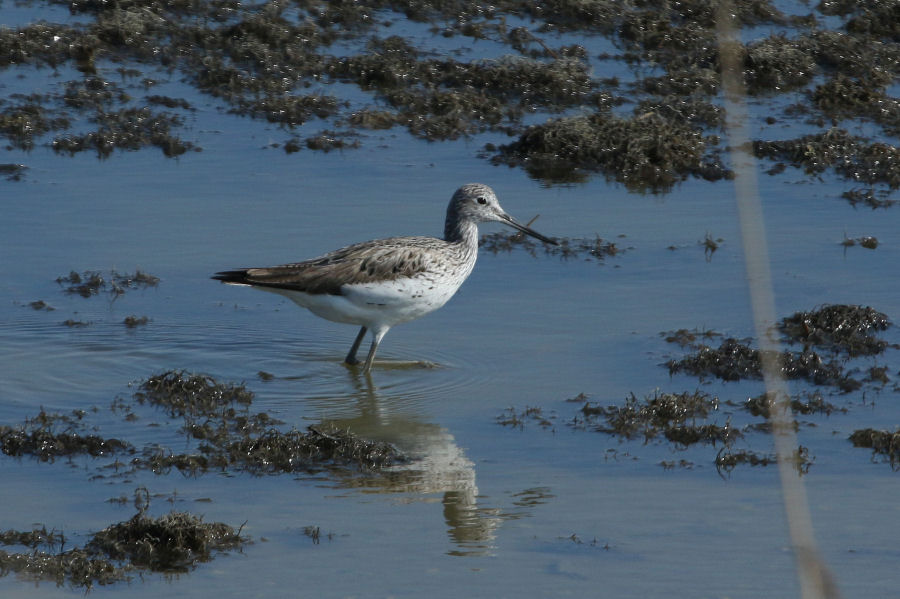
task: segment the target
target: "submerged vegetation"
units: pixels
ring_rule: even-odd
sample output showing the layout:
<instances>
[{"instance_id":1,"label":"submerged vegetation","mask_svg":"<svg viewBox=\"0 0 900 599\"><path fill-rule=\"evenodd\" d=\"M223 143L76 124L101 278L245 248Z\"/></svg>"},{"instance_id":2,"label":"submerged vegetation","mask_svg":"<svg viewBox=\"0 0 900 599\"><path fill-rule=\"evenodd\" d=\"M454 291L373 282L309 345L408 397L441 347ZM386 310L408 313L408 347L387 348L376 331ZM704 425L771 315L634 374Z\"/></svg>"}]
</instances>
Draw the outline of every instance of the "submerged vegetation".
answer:
<instances>
[{"instance_id":1,"label":"submerged vegetation","mask_svg":"<svg viewBox=\"0 0 900 599\"><path fill-rule=\"evenodd\" d=\"M524 167L533 177L551 182L567 183L585 180L589 172L599 172L636 190L664 191L689 176L698 176L712 181L733 176L721 162L714 148L718 141L716 137L705 137L700 129L663 116L657 112L649 112L637 118L624 119L603 112L587 116L565 117L529 127L515 142L501 146L492 161Z\"/></svg>"},{"instance_id":2,"label":"submerged vegetation","mask_svg":"<svg viewBox=\"0 0 900 599\"><path fill-rule=\"evenodd\" d=\"M685 452L693 448L691 456L704 455L722 476L741 466L766 466L775 463L775 456L769 453L769 440L763 453L741 445L749 445L755 438L772 433L772 410L789 409L793 416L793 428L817 426L819 420L851 411L854 394L860 394L865 404L867 392L879 392L892 383L891 368L871 361L892 346L876 335L892 326L886 315L870 307L836 304L796 313L780 320L776 328L790 345L803 344L803 351L784 351L780 356L784 376L812 385L778 401L766 392L746 399L726 399L701 391L666 392L658 389L642 398L632 393L621 402L591 401L584 392L565 402L579 407L565 416L545 413L541 407L510 408L497 418L498 425L524 429L532 424L555 431L557 422L564 422L573 428L606 434L622 443L633 442L670 446L672 451ZM665 363L671 374L682 373L697 377L702 384L710 376L726 381L761 380L760 354L750 340L738 340L710 330L680 330L661 333L664 340L689 354ZM853 446L873 449L873 460L881 458L897 470L900 463L900 433L863 428L849 436ZM799 446L791 459L799 474L805 474L815 460L808 447ZM667 469L696 467L696 462L685 456L678 460L661 460L660 465ZM842 404L827 400L826 393L843 399ZM856 364L859 359L867 362L863 368ZM707 447L718 448L716 453L710 453ZM721 339L717 348L709 343ZM896 382L891 389L900 390Z\"/></svg>"},{"instance_id":3,"label":"submerged vegetation","mask_svg":"<svg viewBox=\"0 0 900 599\"><path fill-rule=\"evenodd\" d=\"M225 385L207 376L172 371L151 377L142 383L135 395L136 400L164 410L170 417L183 419L182 433L201 442L195 454L173 454L157 448L144 452L146 465L155 471L173 468L190 472L204 471L208 469L240 470L258 474L320 470L324 468L354 468L372 472L407 460L390 444L365 440L347 431L332 429L324 430L311 425L305 433L296 430L282 431L277 428L280 422L263 413L253 413L248 411L254 395L242 385Z\"/></svg>"},{"instance_id":4,"label":"submerged vegetation","mask_svg":"<svg viewBox=\"0 0 900 599\"><path fill-rule=\"evenodd\" d=\"M133 274L122 273L112 270L106 276L100 271L85 271L80 274L72 270L68 275L58 277L56 281L67 294L79 295L86 298L97 295L102 291L107 291L111 296L116 297L123 294L129 289L141 289L157 286L160 278L137 269Z\"/></svg>"},{"instance_id":5,"label":"submerged vegetation","mask_svg":"<svg viewBox=\"0 0 900 599\"><path fill-rule=\"evenodd\" d=\"M816 346L837 354L845 354L851 357L863 355L875 355L884 351L888 345L886 341L875 337L876 333L887 329L892 324L886 315L870 307L847 305L827 305L813 311L797 313L780 321L779 327L790 343L802 343L805 347Z\"/></svg>"},{"instance_id":6,"label":"submerged vegetation","mask_svg":"<svg viewBox=\"0 0 900 599\"><path fill-rule=\"evenodd\" d=\"M63 4L78 18L65 24L40 21L14 28L0 26L0 69L50 67L72 78L41 93L15 94L0 100L0 134L12 148L29 150L43 143L66 155L90 150L103 159L118 151L154 147L173 158L201 148L185 137L197 103L153 91L156 85L179 79L213 98L228 112L273 124L290 131L282 146L286 151L352 149L365 143L353 129L373 131L403 126L410 135L435 142L486 133L494 137L481 154L496 163L523 168L532 176L550 183L581 181L597 173L636 190L663 192L690 176L716 180L732 176L720 137L725 116L719 105L719 56L714 3L698 0L653 5L639 2L542 3L505 0L486 6L464 0L437 2L366 0L351 3L314 0L244 4L232 0L95 2L86 0L21 0L20 5ZM888 94L900 71L900 47L896 32L896 11L890 2L822 3L790 16L770 0L736 2L735 23L764 32L739 48L748 93L772 105L755 125L756 155L817 174L827 169L868 187L873 195L900 186L900 162L894 145L850 134L841 124L863 119L873 124L878 138L898 136L900 100ZM771 139L788 122L801 122L815 131L792 139ZM4 165L8 179L21 179L24 165ZM615 50L594 56L588 47L597 45ZM616 77L597 76L613 69Z\"/></svg>"},{"instance_id":7,"label":"submerged vegetation","mask_svg":"<svg viewBox=\"0 0 900 599\"><path fill-rule=\"evenodd\" d=\"M892 469L896 470L900 469L900 430L895 431L879 430L868 428L854 431L849 438L854 447L867 448L872 450L872 457L873 461L880 459L889 463Z\"/></svg>"},{"instance_id":8,"label":"submerged vegetation","mask_svg":"<svg viewBox=\"0 0 900 599\"><path fill-rule=\"evenodd\" d=\"M264 412L254 413L250 409L254 394L243 385L223 384L208 376L170 371L149 377L141 383L131 402L120 398L113 404L114 410L130 415L125 420L136 421L135 410L138 405L148 405L164 412L168 418L181 421L180 433L195 446L194 450L176 453L159 444L148 444L140 448L125 440L104 437L87 428L86 413L54 414L43 411L18 426L0 426L0 452L13 457L31 456L46 462L61 457L87 456L113 458L119 477L138 470L148 470L160 474L175 470L187 475L197 475L210 471L267 474L345 470L374 473L393 465L405 463L409 460L390 444L363 439L348 431L310 426L306 432L279 429L281 423Z\"/></svg>"},{"instance_id":9,"label":"submerged vegetation","mask_svg":"<svg viewBox=\"0 0 900 599\"><path fill-rule=\"evenodd\" d=\"M502 252L510 252L515 248L522 248L532 256L537 256L539 250L543 255L556 256L562 259L570 259L579 258L587 260L593 260L601 263L608 257L615 256L627 250L619 247L613 242L602 239L599 236L593 239L575 239L565 238L557 239L559 245L551 245L544 243L538 244L529 237L517 232L496 232L490 234L482 235L479 242L481 248L494 254ZM535 217L529 224L534 223Z\"/></svg>"},{"instance_id":10,"label":"submerged vegetation","mask_svg":"<svg viewBox=\"0 0 900 599\"><path fill-rule=\"evenodd\" d=\"M889 344L873 334L885 330L891 324L886 315L868 307L845 305L828 305L813 311L797 313L780 321L779 328L789 344L803 344L803 351L784 351L779 357L782 374L788 379L802 379L812 384L835 387L844 393L860 389L863 383L852 375L854 371L845 368L846 359L864 355L875 355L884 351ZM695 352L682 358L669 360L667 366L672 374L682 372L700 377L711 376L727 381L762 378L760 351L752 348L749 344L733 338L725 338L717 348L693 341L686 342ZM827 352L825 357L811 347L817 347Z\"/></svg>"},{"instance_id":11,"label":"submerged vegetation","mask_svg":"<svg viewBox=\"0 0 900 599\"><path fill-rule=\"evenodd\" d=\"M731 445L742 434L727 423L720 425L711 423L699 424L719 409L718 398L709 396L701 392L687 393L656 393L641 400L632 393L622 406L605 406L585 402L580 411L587 425L599 432L621 436L627 439L640 438L646 442L661 437L673 443L686 446L696 443L703 443Z\"/></svg>"},{"instance_id":12,"label":"submerged vegetation","mask_svg":"<svg viewBox=\"0 0 900 599\"><path fill-rule=\"evenodd\" d=\"M209 376L169 370L140 382L130 400L119 396L112 404L112 412L132 424L148 417L143 408L177 422L180 452L173 452L160 442L147 442L141 446L123 439L104 437L91 416L100 410L54 413L43 410L17 426L0 425L0 452L7 456L48 462L88 459L96 473L91 478L129 481L138 470L164 476L174 470L191 477L209 472L272 475L292 473L373 476L389 472L391 466L408 464L412 461L388 443L366 440L346 430L311 425L306 432L282 428L282 423L263 412L251 412L254 394L243 385L221 383ZM28 550L19 552L0 551L0 576L12 573L27 580L51 581L61 586L84 588L126 581L143 571L168 573L185 572L225 550L241 548L247 541L239 532L223 523L204 523L201 518L186 512L173 512L153 519L146 514L150 498L146 488L136 492L137 515L94 534L83 547L66 548L63 533L42 529L0 532L0 545L22 545ZM410 469L407 474L413 478L418 474ZM157 422L156 430L168 429Z\"/></svg>"},{"instance_id":13,"label":"submerged vegetation","mask_svg":"<svg viewBox=\"0 0 900 599\"><path fill-rule=\"evenodd\" d=\"M704 345L697 347L694 353L678 360L670 360L668 365L671 374L682 372L700 377L712 376L727 381L762 378L761 358L760 351L732 338L727 338L716 348ZM779 357L783 376L788 379L803 379L813 384L834 386L846 392L860 388L861 383L846 372L836 360L826 360L815 351L791 352L784 351Z\"/></svg>"},{"instance_id":14,"label":"submerged vegetation","mask_svg":"<svg viewBox=\"0 0 900 599\"><path fill-rule=\"evenodd\" d=\"M138 512L129 520L112 525L94 534L84 546L65 549L66 539L64 533L42 527L26 531L9 530L0 532L0 546L23 546L27 551L15 552L0 550L0 576L12 573L25 580L53 582L57 585L88 590L95 585L106 585L130 580L133 575L145 572L176 573L189 571L199 563L210 561L217 553L242 547L249 541L232 527L223 523L204 523L200 517L184 512L172 512L153 519L144 513L149 505L149 494L144 487L135 491Z\"/></svg>"}]
</instances>

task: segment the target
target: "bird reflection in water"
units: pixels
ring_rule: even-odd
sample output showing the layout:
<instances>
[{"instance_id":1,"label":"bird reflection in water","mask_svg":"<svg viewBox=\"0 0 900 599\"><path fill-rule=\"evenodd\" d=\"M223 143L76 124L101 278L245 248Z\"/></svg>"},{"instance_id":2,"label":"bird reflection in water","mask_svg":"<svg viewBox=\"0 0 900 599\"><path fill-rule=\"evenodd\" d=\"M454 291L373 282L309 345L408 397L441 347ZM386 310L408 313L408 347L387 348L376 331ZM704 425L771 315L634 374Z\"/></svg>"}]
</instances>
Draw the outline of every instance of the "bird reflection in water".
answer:
<instances>
[{"instance_id":1,"label":"bird reflection in water","mask_svg":"<svg viewBox=\"0 0 900 599\"><path fill-rule=\"evenodd\" d=\"M436 424L425 422L414 406L401 398L379 397L369 385L359 387L352 404L345 403L338 408L340 416L328 417L327 412L335 413L335 398L315 403L323 409L322 425L349 431L365 439L391 443L410 458L410 462L383 469L375 476L352 476L338 481L342 487L365 488L368 492L408 494L411 501L432 501L439 494L449 537L454 546L448 553L455 555L478 555L490 553L494 546L496 531L506 517L499 508L479 507L479 494L476 482L475 465L458 445L450 432Z\"/></svg>"}]
</instances>

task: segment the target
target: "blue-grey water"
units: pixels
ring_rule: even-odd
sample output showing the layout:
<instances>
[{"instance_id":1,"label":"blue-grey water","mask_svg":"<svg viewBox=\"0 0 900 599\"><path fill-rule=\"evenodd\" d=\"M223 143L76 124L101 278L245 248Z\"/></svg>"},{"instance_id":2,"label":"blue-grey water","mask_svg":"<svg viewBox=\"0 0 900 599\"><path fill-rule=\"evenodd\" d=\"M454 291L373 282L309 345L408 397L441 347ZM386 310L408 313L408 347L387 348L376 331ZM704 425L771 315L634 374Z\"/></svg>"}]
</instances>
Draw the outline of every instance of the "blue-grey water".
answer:
<instances>
[{"instance_id":1,"label":"blue-grey water","mask_svg":"<svg viewBox=\"0 0 900 599\"><path fill-rule=\"evenodd\" d=\"M357 151L289 154L269 144L287 137L282 129L229 114L173 78L165 93L191 97L197 108L187 134L203 151L168 160L157 150L63 157L46 148L0 151L0 162L28 164L24 181L0 181L0 424L14 425L39 411L85 410L104 435L125 437L137 445L178 438L149 413L131 423L107 409L116 397L130 398L134 383L171 368L206 373L222 381L244 382L257 395L253 407L298 428L327 421L422 455L427 473L404 485L385 482L356 488L351 478L234 475L99 477L93 460L0 459L0 529L27 529L35 522L64 532L73 544L134 513L131 504L108 503L144 484L155 496L150 511L186 510L242 528L255 542L179 576L146 575L126 584L94 588L90 596L294 597L723 597L796 596L798 592L775 468L740 467L725 479L717 474L710 449L678 451L663 443L624 442L569 426L578 406L564 401L582 392L595 402L620 403L630 394L697 389L737 403L761 392L760 383L700 383L690 376L670 376L663 362L681 352L658 333L680 328L709 328L741 339L753 333L732 184L688 180L664 196L638 195L598 178L574 187L543 187L516 169L492 166L474 154L491 136L438 144L412 139L400 130L370 134ZM385 361L425 360L438 368L376 366L370 386L340 363L357 330L320 320L278 297L209 281L215 270L296 261L366 238L442 232L445 206L455 187L473 180L492 185L507 211L549 236L613 240L626 252L603 261L483 251L473 274L453 300L435 314L389 331L378 354ZM833 302L869 305L900 320L899 231L896 209L855 209L838 197L847 184L790 170L779 176L761 175L760 186L779 317ZM895 429L900 421L893 382L880 391L830 397L849 413L807 418L798 435L816 461L804 477L821 551L845 596L892 597L897 588L897 474L846 440L855 427ZM158 287L87 298L65 294L54 279L76 270L146 271L161 278ZM84 591L0 577L0 597L80 597ZM53 85L69 75L45 70L20 78L15 69L0 72L0 94ZM508 408L538 407L553 418L551 429L529 421L522 430L495 423ZM877 250L840 246L843 238L878 237ZM745 437L743 446L765 453L772 450L766 435ZM887 376L897 377L896 348L871 363L891 365ZM709 260L700 243L707 234L723 240ZM148 316L149 324L131 329L121 323L129 315ZM28 22L3 4L4 24ZM666 470L658 463L682 459L694 467ZM324 536L317 545L302 531L317 525ZM38 312L27 305L41 299L56 309ZM69 318L90 324L76 329L61 324ZM883 337L900 342L893 328Z\"/></svg>"}]
</instances>

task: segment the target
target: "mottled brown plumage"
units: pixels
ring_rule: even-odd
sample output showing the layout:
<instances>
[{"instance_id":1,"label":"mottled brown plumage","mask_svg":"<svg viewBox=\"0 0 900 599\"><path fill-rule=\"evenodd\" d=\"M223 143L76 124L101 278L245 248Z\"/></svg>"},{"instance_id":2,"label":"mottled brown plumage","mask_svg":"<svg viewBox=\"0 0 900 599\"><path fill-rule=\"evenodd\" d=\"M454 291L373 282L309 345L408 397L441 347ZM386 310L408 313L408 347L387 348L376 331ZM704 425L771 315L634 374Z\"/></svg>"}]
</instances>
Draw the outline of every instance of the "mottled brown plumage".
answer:
<instances>
[{"instance_id":1,"label":"mottled brown plumage","mask_svg":"<svg viewBox=\"0 0 900 599\"><path fill-rule=\"evenodd\" d=\"M453 248L435 248L436 243L448 246L452 244L431 237L396 237L355 244L306 261L270 267L242 269L217 273L213 278L225 282L297 291L313 294L342 295L341 287L348 284L364 284L412 277L433 267L431 256L421 249L442 249L446 252Z\"/></svg>"}]
</instances>

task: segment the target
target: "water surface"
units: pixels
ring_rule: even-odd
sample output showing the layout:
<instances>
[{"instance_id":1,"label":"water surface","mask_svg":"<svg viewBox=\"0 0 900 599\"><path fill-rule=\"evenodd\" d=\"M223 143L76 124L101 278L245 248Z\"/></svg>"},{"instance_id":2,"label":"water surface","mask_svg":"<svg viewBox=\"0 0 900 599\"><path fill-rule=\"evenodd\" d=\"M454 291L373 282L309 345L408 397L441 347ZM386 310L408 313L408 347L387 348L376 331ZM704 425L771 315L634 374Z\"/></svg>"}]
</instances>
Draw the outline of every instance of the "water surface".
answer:
<instances>
[{"instance_id":1,"label":"water surface","mask_svg":"<svg viewBox=\"0 0 900 599\"><path fill-rule=\"evenodd\" d=\"M737 403L761 392L761 384L708 382L669 373L663 362L681 353L658 334L680 328L709 328L740 339L753 335L732 184L689 180L664 195L640 195L598 178L573 187L544 187L517 170L493 166L473 155L491 135L438 144L410 138L404 131L372 132L357 151L289 154L270 143L284 141L284 129L229 114L173 77L164 84L169 93L191 97L198 109L187 129L201 151L170 160L155 150L63 157L42 146L28 152L6 149L0 162L27 163L24 181L0 181L2 260L0 264L0 423L13 425L38 412L84 410L103 434L143 443L179 443L176 431L150 412L130 423L108 410L115 397L131 397L135 383L164 370L181 369L247 385L257 395L253 406L297 428L329 422L372 439L387 440L422 459L424 476L365 484L351 477L237 475L97 477L97 461L1 459L0 528L26 529L36 522L64 531L74 544L133 513L132 505L106 502L144 485L154 494L152 513L181 509L243 528L255 543L179 576L146 575L126 585L95 588L90 595L210 597L309 596L436 597L661 596L746 597L798 594L775 469L743 467L722 478L712 464L715 450L626 442L569 426L578 408L565 400L581 393L610 404L661 389L676 392L697 389ZM370 382L340 364L357 330L318 319L276 296L221 285L207 279L215 270L298 261L359 240L395 235L442 233L445 205L458 185L475 180L492 185L507 211L549 236L612 239L626 252L604 260L482 251L474 273L451 302L435 314L389 331ZM900 316L897 210L855 209L837 197L847 185L827 174L815 180L792 170L759 179L779 316L831 303L869 304L895 320ZM891 385L828 398L850 412L808 419L799 436L816 460L805 477L821 550L846 595L888 596L896 590L896 473L845 440L856 427L893 428L899 417ZM158 287L89 298L67 295L54 280L73 271L146 271L161 278ZM73 597L83 592L4 577L0 583L3 597ZM505 409L531 406L555 417L549 430L530 422L521 430L496 424ZM51 85L68 74L41 70L22 81L9 69L0 81L3 94ZM839 245L864 234L879 238L877 251ZM768 453L768 437L748 434L744 446ZM148 316L149 324L131 329L121 324L126 315ZM708 233L722 242L710 257L700 243ZM871 362L898 368L895 348ZM317 525L325 536L315 545L302 530ZM658 463L683 459L693 467L666 470ZM56 309L38 312L27 305L41 299ZM437 364L436 369L402 365L418 359ZM65 327L67 318L89 325ZM893 328L884 337L899 342Z\"/></svg>"}]
</instances>

